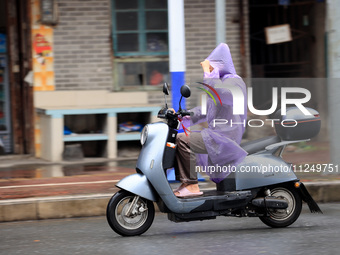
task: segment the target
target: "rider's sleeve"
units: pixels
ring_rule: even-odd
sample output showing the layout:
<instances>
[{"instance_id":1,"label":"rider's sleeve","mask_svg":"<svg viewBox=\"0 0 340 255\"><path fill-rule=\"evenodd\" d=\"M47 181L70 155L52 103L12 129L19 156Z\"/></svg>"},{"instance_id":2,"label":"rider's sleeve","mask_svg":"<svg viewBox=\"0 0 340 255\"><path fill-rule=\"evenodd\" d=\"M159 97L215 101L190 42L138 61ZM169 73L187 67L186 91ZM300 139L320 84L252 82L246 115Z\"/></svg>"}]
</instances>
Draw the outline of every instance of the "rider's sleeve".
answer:
<instances>
[{"instance_id":1,"label":"rider's sleeve","mask_svg":"<svg viewBox=\"0 0 340 255\"><path fill-rule=\"evenodd\" d=\"M203 78L206 79L219 79L220 77L220 76L218 68L214 68L212 72L208 73L209 72L204 72Z\"/></svg>"},{"instance_id":2,"label":"rider's sleeve","mask_svg":"<svg viewBox=\"0 0 340 255\"><path fill-rule=\"evenodd\" d=\"M198 106L194 108L189 111L193 114L190 115L191 123L191 125L195 125L204 122L206 119L206 115L202 115L201 112L201 110L202 106ZM205 83L209 85L214 86L214 83L219 82L220 82L219 76L219 72L218 68L214 68L212 72L208 73L209 72L204 72L203 77L203 83Z\"/></svg>"},{"instance_id":3,"label":"rider's sleeve","mask_svg":"<svg viewBox=\"0 0 340 255\"><path fill-rule=\"evenodd\" d=\"M200 106L198 106L190 110L190 117L191 125L195 125L205 121L205 119L206 115L202 115L201 113L201 109L202 107Z\"/></svg>"}]
</instances>

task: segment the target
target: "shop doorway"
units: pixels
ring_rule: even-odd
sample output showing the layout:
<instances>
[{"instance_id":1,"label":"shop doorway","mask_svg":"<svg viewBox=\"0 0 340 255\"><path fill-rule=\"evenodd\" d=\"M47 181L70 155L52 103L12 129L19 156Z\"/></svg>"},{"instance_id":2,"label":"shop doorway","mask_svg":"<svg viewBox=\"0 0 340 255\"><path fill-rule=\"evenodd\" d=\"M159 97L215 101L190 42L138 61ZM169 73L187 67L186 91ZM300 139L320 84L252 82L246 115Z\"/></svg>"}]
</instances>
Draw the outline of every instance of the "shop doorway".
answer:
<instances>
[{"instance_id":1,"label":"shop doorway","mask_svg":"<svg viewBox=\"0 0 340 255\"><path fill-rule=\"evenodd\" d=\"M317 3L317 1L305 0L249 0L249 12L251 61L252 77L257 78L295 78L324 77L325 69L323 64L325 60L324 53L324 3ZM251 84L254 88L254 104L256 107L266 109L271 100L271 96L272 87L279 85L261 82L257 84L256 80ZM267 27L279 26L288 25L290 29L291 40L279 43L268 44L268 35L265 31Z\"/></svg>"},{"instance_id":2,"label":"shop doorway","mask_svg":"<svg viewBox=\"0 0 340 255\"><path fill-rule=\"evenodd\" d=\"M8 72L8 63L7 40L7 36L6 5L5 1L0 1L0 155L10 153L11 153L13 149L12 142L11 117L10 110L10 100Z\"/></svg>"},{"instance_id":3,"label":"shop doorway","mask_svg":"<svg viewBox=\"0 0 340 255\"><path fill-rule=\"evenodd\" d=\"M250 10L249 14L250 32L251 57L252 73L253 77L311 77L311 45L313 42L313 33L311 24L314 17L310 14L316 1L298 0L284 1L289 3L289 5L281 5L277 2L285 2L276 0L250 0L249 6ZM291 41L281 43L267 44L265 30L266 27L279 26L277 25L289 24L292 37Z\"/></svg>"},{"instance_id":4,"label":"shop doorway","mask_svg":"<svg viewBox=\"0 0 340 255\"><path fill-rule=\"evenodd\" d=\"M25 81L25 77L31 69L31 50L30 1L5 0L7 1L0 1L0 93L0 137L5 148L5 154L34 154L34 130L33 99L33 93L32 86Z\"/></svg>"}]
</instances>

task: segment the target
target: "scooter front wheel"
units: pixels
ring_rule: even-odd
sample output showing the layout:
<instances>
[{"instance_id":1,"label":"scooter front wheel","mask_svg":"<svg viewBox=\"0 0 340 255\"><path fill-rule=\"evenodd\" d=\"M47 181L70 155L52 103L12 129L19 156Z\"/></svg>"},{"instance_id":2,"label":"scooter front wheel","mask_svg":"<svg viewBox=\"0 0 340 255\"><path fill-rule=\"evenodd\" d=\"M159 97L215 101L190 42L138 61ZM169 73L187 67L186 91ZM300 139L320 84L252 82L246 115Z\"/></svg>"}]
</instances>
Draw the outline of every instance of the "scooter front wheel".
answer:
<instances>
[{"instance_id":1,"label":"scooter front wheel","mask_svg":"<svg viewBox=\"0 0 340 255\"><path fill-rule=\"evenodd\" d=\"M276 228L286 227L294 223L298 218L301 212L302 208L302 200L299 194L296 189L290 186L277 186L271 190L271 196L282 198L287 201L288 205L287 209L267 209L268 216L259 217L262 222L271 227Z\"/></svg>"},{"instance_id":2,"label":"scooter front wheel","mask_svg":"<svg viewBox=\"0 0 340 255\"><path fill-rule=\"evenodd\" d=\"M135 195L129 192L124 190L119 190L110 200L107 206L107 220L111 228L117 233L123 236L131 236L140 235L147 231L151 225L153 221L155 213L153 202L144 198Z\"/></svg>"}]
</instances>

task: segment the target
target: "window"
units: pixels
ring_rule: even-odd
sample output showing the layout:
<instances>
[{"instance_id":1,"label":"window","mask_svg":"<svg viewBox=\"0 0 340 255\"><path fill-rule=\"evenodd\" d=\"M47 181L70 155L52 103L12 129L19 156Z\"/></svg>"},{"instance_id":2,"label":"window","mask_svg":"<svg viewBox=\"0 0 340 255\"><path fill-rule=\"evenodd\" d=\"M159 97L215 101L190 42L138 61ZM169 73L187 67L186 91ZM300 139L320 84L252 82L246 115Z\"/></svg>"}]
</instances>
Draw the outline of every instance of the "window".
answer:
<instances>
[{"instance_id":1,"label":"window","mask_svg":"<svg viewBox=\"0 0 340 255\"><path fill-rule=\"evenodd\" d=\"M168 75L169 71L168 62L160 59L158 60L149 59L151 60L135 60L132 62L118 61L117 72L118 80L118 84L126 86L130 86L143 85L141 86L150 85L158 85L168 81L169 76Z\"/></svg>"},{"instance_id":2,"label":"window","mask_svg":"<svg viewBox=\"0 0 340 255\"><path fill-rule=\"evenodd\" d=\"M168 25L167 0L113 0L112 5L113 50L116 64L116 82L120 87L129 86L136 86L157 85L162 83L168 79L169 68L168 59Z\"/></svg>"},{"instance_id":3,"label":"window","mask_svg":"<svg viewBox=\"0 0 340 255\"><path fill-rule=\"evenodd\" d=\"M163 55L168 55L168 25L167 4L167 0L113 0L113 38L114 56L147 56L154 55L158 56Z\"/></svg>"}]
</instances>

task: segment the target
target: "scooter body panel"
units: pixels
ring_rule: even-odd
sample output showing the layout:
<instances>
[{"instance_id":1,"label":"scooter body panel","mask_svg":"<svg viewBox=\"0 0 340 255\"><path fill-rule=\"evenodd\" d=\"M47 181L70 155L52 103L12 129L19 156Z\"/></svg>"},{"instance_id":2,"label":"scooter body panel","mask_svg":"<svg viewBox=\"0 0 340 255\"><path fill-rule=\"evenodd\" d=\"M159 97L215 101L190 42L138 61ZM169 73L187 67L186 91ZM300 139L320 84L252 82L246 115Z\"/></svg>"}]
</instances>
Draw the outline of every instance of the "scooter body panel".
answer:
<instances>
[{"instance_id":1,"label":"scooter body panel","mask_svg":"<svg viewBox=\"0 0 340 255\"><path fill-rule=\"evenodd\" d=\"M163 157L169 130L168 126L162 122L159 122L148 125L148 136L139 156L136 167L140 171L145 175L147 179L169 210L175 213L189 213L196 210L206 203L211 198L205 197L201 197L193 199L180 199L175 196L168 182L162 165ZM238 165L236 175L236 190L250 190L256 188L290 181L297 180L295 175L290 168L290 165L286 163L281 159L271 154L271 152L265 152L255 155L247 156L244 161ZM265 173L263 169L266 166L276 166L289 170L285 171ZM242 168L254 167L256 166L263 171L256 171L250 172L242 171ZM133 181L129 182L130 190L140 181L137 177ZM136 188L133 193L142 196L142 192L138 193ZM142 181L147 186L148 182Z\"/></svg>"},{"instance_id":2,"label":"scooter body panel","mask_svg":"<svg viewBox=\"0 0 340 255\"><path fill-rule=\"evenodd\" d=\"M288 164L279 157L274 156L271 152L266 151L266 152L248 156L238 165L235 176L236 186L236 190L245 190L277 184L292 181L299 180L294 173L291 164Z\"/></svg>"},{"instance_id":3,"label":"scooter body panel","mask_svg":"<svg viewBox=\"0 0 340 255\"><path fill-rule=\"evenodd\" d=\"M116 184L117 187L130 192L152 201L157 201L157 195L151 184L149 182L146 176L142 174L136 173L137 174L130 175L124 178Z\"/></svg>"},{"instance_id":4,"label":"scooter body panel","mask_svg":"<svg viewBox=\"0 0 340 255\"><path fill-rule=\"evenodd\" d=\"M165 123L161 122L157 122L148 125L148 136L146 141L142 148L141 152L137 161L136 168L142 172L147 178L152 185L155 190L168 208L173 212L178 213L188 213L198 207L202 205L205 201L204 199L198 199L191 201L183 201L175 196L168 182L162 163L165 148L169 131L169 127ZM135 185L132 182L131 185Z\"/></svg>"}]
</instances>

